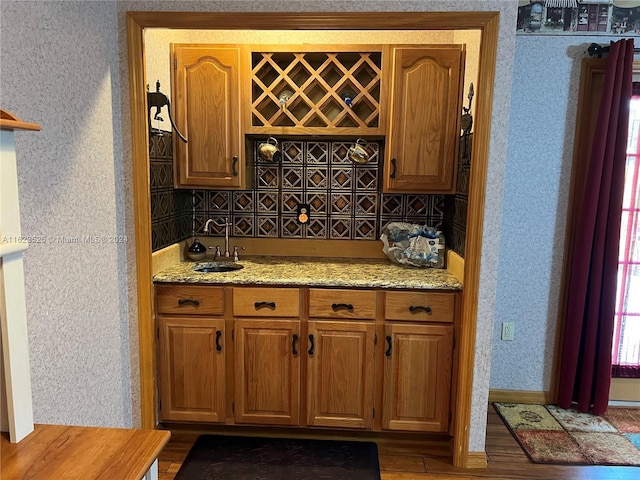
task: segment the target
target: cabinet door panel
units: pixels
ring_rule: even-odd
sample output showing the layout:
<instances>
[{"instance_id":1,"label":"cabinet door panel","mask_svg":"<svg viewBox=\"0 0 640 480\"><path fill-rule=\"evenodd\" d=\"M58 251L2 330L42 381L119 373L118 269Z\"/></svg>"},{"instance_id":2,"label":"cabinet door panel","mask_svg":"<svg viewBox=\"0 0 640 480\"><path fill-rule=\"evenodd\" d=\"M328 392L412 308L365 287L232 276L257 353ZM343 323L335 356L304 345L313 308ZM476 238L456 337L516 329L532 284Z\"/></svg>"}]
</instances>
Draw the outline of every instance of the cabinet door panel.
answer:
<instances>
[{"instance_id":1,"label":"cabinet door panel","mask_svg":"<svg viewBox=\"0 0 640 480\"><path fill-rule=\"evenodd\" d=\"M190 421L223 422L225 418L225 362L224 347L221 342L224 337L224 319L195 319L160 316L160 326L159 346L160 354L159 368L161 387L161 406L160 419L165 420Z\"/></svg>"},{"instance_id":2,"label":"cabinet door panel","mask_svg":"<svg viewBox=\"0 0 640 480\"><path fill-rule=\"evenodd\" d=\"M374 334L375 326L373 322L309 321L308 374L307 378L308 398L308 424L314 426L365 428L371 428L373 420L373 379L374 357Z\"/></svg>"},{"instance_id":3,"label":"cabinet door panel","mask_svg":"<svg viewBox=\"0 0 640 480\"><path fill-rule=\"evenodd\" d=\"M300 369L299 357L301 353L300 322L296 320L235 319L235 421L239 423L256 423L290 425L295 425L299 423ZM294 335L299 339L294 343Z\"/></svg>"},{"instance_id":4,"label":"cabinet door panel","mask_svg":"<svg viewBox=\"0 0 640 480\"><path fill-rule=\"evenodd\" d=\"M239 74L240 50L236 47L223 47L188 45L173 45L174 68L172 82L176 122L179 129L188 139L186 144L176 138L174 144L176 155L176 174L177 186L202 186L239 187L242 183L242 173L239 166L241 155L240 146Z\"/></svg>"},{"instance_id":5,"label":"cabinet door panel","mask_svg":"<svg viewBox=\"0 0 640 480\"><path fill-rule=\"evenodd\" d=\"M391 113L385 169L385 191L417 192L434 192L445 193L454 191L457 161L458 141L460 130L459 124L463 74L463 46L434 46L426 48L393 48L393 84Z\"/></svg>"},{"instance_id":6,"label":"cabinet door panel","mask_svg":"<svg viewBox=\"0 0 640 480\"><path fill-rule=\"evenodd\" d=\"M387 324L385 328L384 390L383 429L443 432L448 430L452 368L453 334L453 327L447 326Z\"/></svg>"}]
</instances>

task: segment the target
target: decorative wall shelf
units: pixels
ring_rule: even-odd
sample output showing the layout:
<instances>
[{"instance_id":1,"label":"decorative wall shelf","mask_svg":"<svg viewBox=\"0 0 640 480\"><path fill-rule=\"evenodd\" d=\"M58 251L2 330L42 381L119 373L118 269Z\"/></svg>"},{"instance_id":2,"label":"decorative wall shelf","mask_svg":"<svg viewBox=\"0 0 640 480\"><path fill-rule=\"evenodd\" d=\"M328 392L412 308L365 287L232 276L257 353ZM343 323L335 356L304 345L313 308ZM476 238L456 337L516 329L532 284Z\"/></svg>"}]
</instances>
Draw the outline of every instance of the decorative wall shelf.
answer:
<instances>
[{"instance_id":1,"label":"decorative wall shelf","mask_svg":"<svg viewBox=\"0 0 640 480\"><path fill-rule=\"evenodd\" d=\"M382 79L382 47L367 45L367 51L362 51L363 46L342 46L346 51L335 51L336 46L314 45L314 51L275 51L271 49L254 50L251 54L251 103L248 133L263 134L269 133L290 134L376 135L383 134L383 117L381 113L385 100L386 91Z\"/></svg>"}]
</instances>

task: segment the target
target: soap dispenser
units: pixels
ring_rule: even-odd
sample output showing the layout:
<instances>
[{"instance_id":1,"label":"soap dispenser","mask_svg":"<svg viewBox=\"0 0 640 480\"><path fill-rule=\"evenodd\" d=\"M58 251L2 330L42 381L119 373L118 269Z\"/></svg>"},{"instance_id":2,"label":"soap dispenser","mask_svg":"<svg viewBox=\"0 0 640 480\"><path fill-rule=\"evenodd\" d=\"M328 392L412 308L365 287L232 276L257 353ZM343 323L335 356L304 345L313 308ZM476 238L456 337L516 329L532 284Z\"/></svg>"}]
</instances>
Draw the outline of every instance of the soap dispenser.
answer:
<instances>
[{"instance_id":1,"label":"soap dispenser","mask_svg":"<svg viewBox=\"0 0 640 480\"><path fill-rule=\"evenodd\" d=\"M206 247L200 243L199 239L195 238L191 246L188 248L187 255L190 260L196 261L204 259L206 252Z\"/></svg>"}]
</instances>

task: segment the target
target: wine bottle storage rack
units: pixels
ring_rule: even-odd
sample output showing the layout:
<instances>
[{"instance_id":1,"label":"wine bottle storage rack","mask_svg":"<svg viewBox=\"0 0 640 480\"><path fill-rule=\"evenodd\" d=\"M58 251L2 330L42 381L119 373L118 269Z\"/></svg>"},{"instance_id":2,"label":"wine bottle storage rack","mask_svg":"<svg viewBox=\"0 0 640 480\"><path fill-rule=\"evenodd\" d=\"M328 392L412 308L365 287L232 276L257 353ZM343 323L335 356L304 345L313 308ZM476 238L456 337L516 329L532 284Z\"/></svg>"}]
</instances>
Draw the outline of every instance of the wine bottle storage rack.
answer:
<instances>
[{"instance_id":1,"label":"wine bottle storage rack","mask_svg":"<svg viewBox=\"0 0 640 480\"><path fill-rule=\"evenodd\" d=\"M252 52L251 97L251 124L250 129L252 133L265 133L278 126L290 133L341 133L356 134L378 133L381 126L380 104L381 100L381 52L338 52L334 53L316 52Z\"/></svg>"}]
</instances>

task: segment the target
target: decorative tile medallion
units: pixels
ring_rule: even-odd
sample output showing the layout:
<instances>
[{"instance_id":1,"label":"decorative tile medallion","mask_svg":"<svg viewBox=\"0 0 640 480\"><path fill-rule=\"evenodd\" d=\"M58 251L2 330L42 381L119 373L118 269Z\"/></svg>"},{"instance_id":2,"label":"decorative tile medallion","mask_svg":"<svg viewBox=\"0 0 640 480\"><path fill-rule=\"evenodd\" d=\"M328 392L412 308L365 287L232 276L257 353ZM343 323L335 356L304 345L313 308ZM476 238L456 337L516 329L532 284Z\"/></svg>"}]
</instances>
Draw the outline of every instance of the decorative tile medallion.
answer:
<instances>
[{"instance_id":1,"label":"decorative tile medallion","mask_svg":"<svg viewBox=\"0 0 640 480\"><path fill-rule=\"evenodd\" d=\"M351 238L351 232L352 218L340 218L332 217L330 220L330 239L347 239Z\"/></svg>"},{"instance_id":2,"label":"decorative tile medallion","mask_svg":"<svg viewBox=\"0 0 640 480\"><path fill-rule=\"evenodd\" d=\"M278 237L279 233L278 228L278 221L277 217L259 216L257 218L257 237Z\"/></svg>"}]
</instances>

